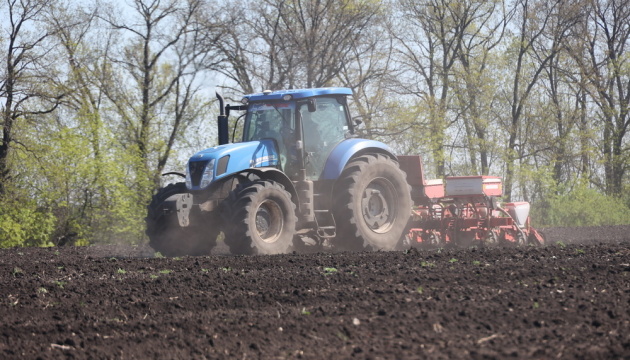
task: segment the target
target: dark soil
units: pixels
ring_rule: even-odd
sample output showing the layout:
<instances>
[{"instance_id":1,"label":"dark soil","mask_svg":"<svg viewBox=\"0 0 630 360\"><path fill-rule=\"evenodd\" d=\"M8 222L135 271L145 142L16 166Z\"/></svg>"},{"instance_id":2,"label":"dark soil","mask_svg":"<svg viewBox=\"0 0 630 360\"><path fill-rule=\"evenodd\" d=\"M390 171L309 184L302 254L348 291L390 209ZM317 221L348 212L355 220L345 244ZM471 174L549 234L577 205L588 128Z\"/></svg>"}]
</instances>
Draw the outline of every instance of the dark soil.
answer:
<instances>
[{"instance_id":1,"label":"dark soil","mask_svg":"<svg viewBox=\"0 0 630 360\"><path fill-rule=\"evenodd\" d=\"M555 228L544 231L554 244L536 248L449 249L420 251L234 257L222 255L193 258L154 258L146 248L110 246L0 249L0 359L116 358L125 359L285 358L334 359L466 358L607 359L630 358L630 226L587 228Z\"/></svg>"}]
</instances>

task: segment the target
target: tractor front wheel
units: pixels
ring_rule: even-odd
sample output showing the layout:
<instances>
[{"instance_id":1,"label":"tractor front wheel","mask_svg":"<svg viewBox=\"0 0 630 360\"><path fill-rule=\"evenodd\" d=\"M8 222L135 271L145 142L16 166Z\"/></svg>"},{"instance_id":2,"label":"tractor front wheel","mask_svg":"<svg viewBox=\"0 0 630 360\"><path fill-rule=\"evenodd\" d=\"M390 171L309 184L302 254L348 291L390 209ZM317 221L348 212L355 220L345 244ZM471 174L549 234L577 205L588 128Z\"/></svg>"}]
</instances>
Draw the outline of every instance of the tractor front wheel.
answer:
<instances>
[{"instance_id":1,"label":"tractor front wheel","mask_svg":"<svg viewBox=\"0 0 630 360\"><path fill-rule=\"evenodd\" d=\"M230 194L229 203L229 226L226 226L226 243L233 254L277 254L289 252L294 237L297 220L295 213L295 205L291 200L291 196L281 184L271 181L260 180L240 185Z\"/></svg>"},{"instance_id":2,"label":"tractor front wheel","mask_svg":"<svg viewBox=\"0 0 630 360\"><path fill-rule=\"evenodd\" d=\"M410 188L407 183L405 173L399 169L397 162L390 158L379 154L360 156L348 163L339 181L335 186L335 204L334 213L337 225L336 246L342 250L356 251L365 249L380 250L394 250L399 246L411 214L411 203Z\"/></svg>"},{"instance_id":3,"label":"tractor front wheel","mask_svg":"<svg viewBox=\"0 0 630 360\"><path fill-rule=\"evenodd\" d=\"M195 256L208 255L216 244L216 239L220 232L220 222L212 219L202 219L200 211L190 211L190 225L186 227L180 226L175 205L178 198L188 193L184 183L174 183L160 189L147 207L148 213L146 219L146 233L149 238L149 245L156 251L165 256L181 256L190 255Z\"/></svg>"}]
</instances>

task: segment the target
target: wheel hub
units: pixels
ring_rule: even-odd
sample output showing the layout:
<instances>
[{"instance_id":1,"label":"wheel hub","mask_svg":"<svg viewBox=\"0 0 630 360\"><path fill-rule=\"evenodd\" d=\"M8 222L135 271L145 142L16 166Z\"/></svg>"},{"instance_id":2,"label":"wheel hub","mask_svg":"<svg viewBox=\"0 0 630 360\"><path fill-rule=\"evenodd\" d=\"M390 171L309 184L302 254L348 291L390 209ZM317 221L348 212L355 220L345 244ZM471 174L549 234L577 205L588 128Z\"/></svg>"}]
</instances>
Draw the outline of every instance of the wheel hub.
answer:
<instances>
[{"instance_id":1,"label":"wheel hub","mask_svg":"<svg viewBox=\"0 0 630 360\"><path fill-rule=\"evenodd\" d=\"M282 212L278 204L275 201L267 200L260 204L255 216L256 230L259 236L264 242L271 243L275 242L279 237L282 231L283 225L283 221Z\"/></svg>"},{"instance_id":2,"label":"wheel hub","mask_svg":"<svg viewBox=\"0 0 630 360\"><path fill-rule=\"evenodd\" d=\"M368 185L363 194L362 199L362 212L364 220L373 231L378 232L386 232L391 226L395 218L394 196L395 192L391 183L385 179L376 179Z\"/></svg>"}]
</instances>

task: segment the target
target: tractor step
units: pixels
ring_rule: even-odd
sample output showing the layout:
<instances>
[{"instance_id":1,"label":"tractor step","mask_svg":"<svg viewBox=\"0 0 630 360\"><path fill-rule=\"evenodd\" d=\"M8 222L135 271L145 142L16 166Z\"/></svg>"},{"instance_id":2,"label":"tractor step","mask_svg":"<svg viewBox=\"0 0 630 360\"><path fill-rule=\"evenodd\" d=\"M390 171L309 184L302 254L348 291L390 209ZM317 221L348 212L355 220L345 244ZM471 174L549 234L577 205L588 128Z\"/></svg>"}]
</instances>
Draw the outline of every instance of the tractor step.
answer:
<instances>
[{"instance_id":1,"label":"tractor step","mask_svg":"<svg viewBox=\"0 0 630 360\"><path fill-rule=\"evenodd\" d=\"M336 235L336 225L331 211L324 209L314 209L315 216L317 233L321 238L334 238ZM320 194L315 194L313 195L317 196Z\"/></svg>"}]
</instances>

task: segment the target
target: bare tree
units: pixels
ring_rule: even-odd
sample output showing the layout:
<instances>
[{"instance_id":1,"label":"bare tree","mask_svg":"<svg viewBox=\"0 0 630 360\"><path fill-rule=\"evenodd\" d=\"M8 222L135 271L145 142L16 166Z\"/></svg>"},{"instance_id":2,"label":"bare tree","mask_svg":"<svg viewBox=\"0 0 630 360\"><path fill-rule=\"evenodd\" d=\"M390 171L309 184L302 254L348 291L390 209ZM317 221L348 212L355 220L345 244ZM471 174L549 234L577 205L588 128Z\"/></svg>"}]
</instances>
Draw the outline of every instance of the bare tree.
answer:
<instances>
[{"instance_id":1,"label":"bare tree","mask_svg":"<svg viewBox=\"0 0 630 360\"><path fill-rule=\"evenodd\" d=\"M90 139L94 156L99 164L103 152L101 140L101 134L103 126L101 111L104 95L98 84L102 79L103 73L101 66L105 65L103 51L94 47L89 47L89 42L94 41L89 35L94 29L98 14L94 8L86 11L61 7L51 9L51 15L48 20L49 28L53 30L58 43L61 48L67 64L67 79L64 85L68 90L68 94L63 104L78 113L82 114L88 121L86 125ZM109 33L100 38L105 53L110 47L113 40ZM97 165L95 177L99 179L101 168Z\"/></svg>"},{"instance_id":2,"label":"bare tree","mask_svg":"<svg viewBox=\"0 0 630 360\"><path fill-rule=\"evenodd\" d=\"M491 138L494 128L491 114L493 105L496 101L496 94L493 87L493 75L489 73L494 69L490 63L495 55L493 51L502 43L508 20L505 11L505 4L501 1L470 1L462 3L458 13L458 18L466 25L461 33L461 49L458 55L459 66L455 71L458 105L466 135L466 149L468 153L472 173L489 174L491 153L495 139Z\"/></svg>"},{"instance_id":3,"label":"bare tree","mask_svg":"<svg viewBox=\"0 0 630 360\"><path fill-rule=\"evenodd\" d=\"M391 103L388 89L398 73L394 67L394 42L392 38L382 34L388 34L388 17L392 15L388 9L383 8L372 18L366 29L364 36L349 44L349 52L347 58L342 64L338 77L342 85L353 90L351 107L357 112L357 117L365 126L359 128L362 132L361 136L372 139L388 135L387 126L391 108Z\"/></svg>"},{"instance_id":4,"label":"bare tree","mask_svg":"<svg viewBox=\"0 0 630 360\"><path fill-rule=\"evenodd\" d=\"M117 56L111 55L110 79L115 78L116 82L107 81L101 84L109 101L114 105L130 140L128 145L136 149L138 158L138 181L146 174L154 186L158 186L160 177L168 161L177 138L191 121L196 119L194 106L200 105L196 99L201 87L197 79L210 63L207 52L201 51L200 44L206 37L196 16L203 9L201 0L177 1L135 0L130 4L133 14L132 19L119 19L112 15L105 20L125 38L129 39Z\"/></svg>"},{"instance_id":5,"label":"bare tree","mask_svg":"<svg viewBox=\"0 0 630 360\"><path fill-rule=\"evenodd\" d=\"M528 135L524 133L532 122L523 115L530 102L530 97L539 81L542 73L560 50L560 42L550 44L546 42L545 34L548 33L548 28L553 20L556 9L563 2L559 0L551 2L534 0L517 0L513 9L518 27L513 39L516 44L514 52L508 54L514 62L514 68L510 70L511 76L511 86L506 91L505 95L508 100L510 109L509 118L505 119L504 128L507 133L506 153L504 154L505 170L504 192L506 199L511 200L515 181L515 169L517 161L527 156L527 147ZM569 27L563 26L557 30L558 40L565 37Z\"/></svg>"},{"instance_id":6,"label":"bare tree","mask_svg":"<svg viewBox=\"0 0 630 360\"><path fill-rule=\"evenodd\" d=\"M597 110L597 119L602 129L600 149L604 157L604 188L609 195L619 195L623 192L624 178L630 162L628 155L630 151L627 136L630 125L630 78L628 48L630 41L630 5L627 1L611 0L590 0L584 12L585 19L572 48L572 53L586 81L585 89L593 100Z\"/></svg>"},{"instance_id":7,"label":"bare tree","mask_svg":"<svg viewBox=\"0 0 630 360\"><path fill-rule=\"evenodd\" d=\"M558 49L546 63L541 80L541 86L544 90L543 95L550 101L545 101L537 107L546 112L547 116L541 115L545 120L545 124L541 124L541 133L535 135L544 146L551 149L549 162L553 165L553 178L557 184L565 183L571 178L570 173L575 170L579 174L581 168L573 166L571 159L579 155L579 148L575 147L575 143L579 144L581 139L587 136L586 132L579 135L577 140L574 135L576 129L585 117L585 107L584 92L582 88L578 67L568 51L571 36L575 35L583 13L585 2L561 2L553 10L552 17L543 36L545 40L535 44L534 49L534 55L540 62L544 62L549 49ZM536 148L529 151L534 152Z\"/></svg>"},{"instance_id":8,"label":"bare tree","mask_svg":"<svg viewBox=\"0 0 630 360\"><path fill-rule=\"evenodd\" d=\"M7 1L0 9L7 12L7 17L0 27L7 35L5 49L0 55L3 64L0 73L0 101L2 101L0 127L2 131L2 138L0 144L0 195L5 194L7 185L11 179L12 168L10 159L11 153L19 142L16 138L16 127L20 125L20 121L39 115L50 113L56 109L65 93L49 84L53 73L51 66L52 60L47 55L51 50L51 44L49 40L52 34L43 25L46 9L53 4L47 1L29 0L25 1Z\"/></svg>"},{"instance_id":9,"label":"bare tree","mask_svg":"<svg viewBox=\"0 0 630 360\"><path fill-rule=\"evenodd\" d=\"M419 123L425 123L426 141L430 143L430 147L435 165L435 176L445 176L446 152L445 154L446 131L456 120L448 117L449 104L452 100L452 86L453 68L460 56L464 32L472 19L464 16L461 2L446 0L425 0L421 1L399 0L401 24L395 35L400 49L399 56L400 65L407 71L408 76L401 79L399 86L402 92L415 97L426 111L420 114Z\"/></svg>"},{"instance_id":10,"label":"bare tree","mask_svg":"<svg viewBox=\"0 0 630 360\"><path fill-rule=\"evenodd\" d=\"M361 42L371 21L376 15L380 8L379 4L352 0L348 1L322 0L311 1L299 0L267 0L262 2L246 1L242 3L230 4L229 11L224 11L225 16L221 21L229 27L229 33L219 45L229 66L223 70L223 74L238 84L235 90L248 92L263 88L268 89L330 86L337 82L338 76L346 62L354 56L355 44Z\"/></svg>"}]
</instances>

